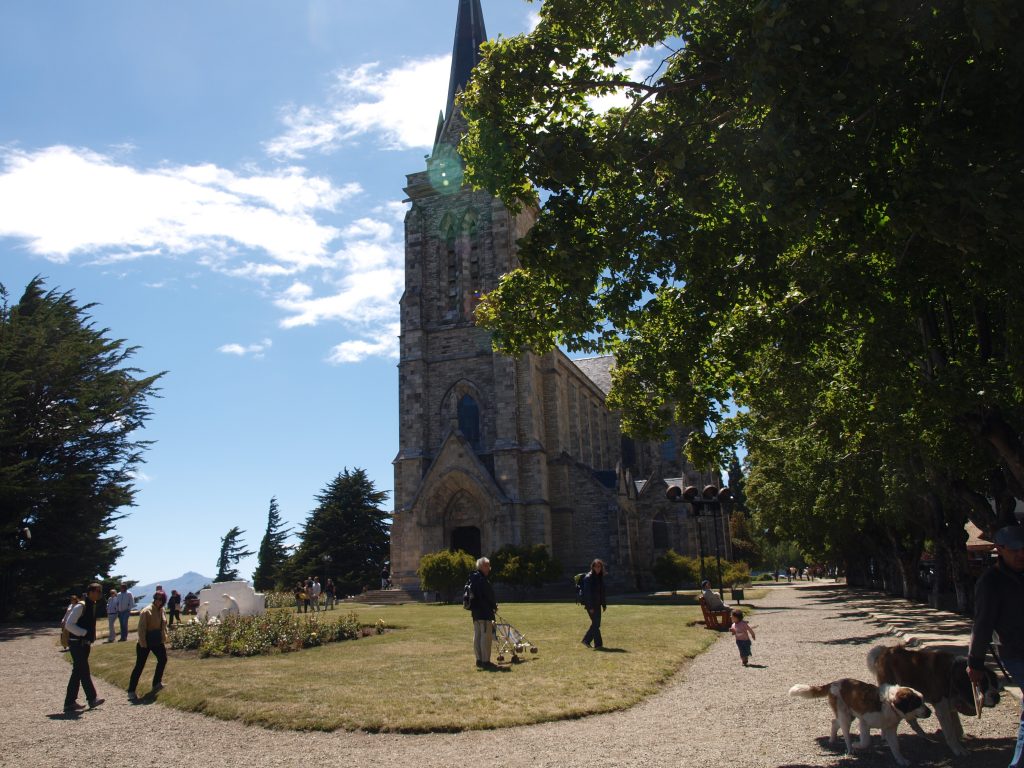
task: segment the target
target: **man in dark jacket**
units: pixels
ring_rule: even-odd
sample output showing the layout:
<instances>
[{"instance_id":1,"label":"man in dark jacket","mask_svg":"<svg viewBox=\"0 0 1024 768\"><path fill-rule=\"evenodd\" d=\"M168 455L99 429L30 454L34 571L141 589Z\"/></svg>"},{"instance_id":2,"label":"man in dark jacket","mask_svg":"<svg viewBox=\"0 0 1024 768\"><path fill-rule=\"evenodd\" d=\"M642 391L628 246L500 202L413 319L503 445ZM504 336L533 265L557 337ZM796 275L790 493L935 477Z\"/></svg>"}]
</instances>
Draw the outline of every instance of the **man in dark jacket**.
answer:
<instances>
[{"instance_id":1,"label":"man in dark jacket","mask_svg":"<svg viewBox=\"0 0 1024 768\"><path fill-rule=\"evenodd\" d=\"M96 603L100 599L102 588L99 583L93 583L88 586L85 600L75 605L67 617L65 627L69 633L68 643L72 662L72 672L68 683L64 705L64 713L73 714L85 707L76 701L80 687L84 689L90 709L99 706L105 700L97 697L97 693L91 678L89 659L92 644L96 638Z\"/></svg>"},{"instance_id":2,"label":"man in dark jacket","mask_svg":"<svg viewBox=\"0 0 1024 768\"><path fill-rule=\"evenodd\" d=\"M968 655L969 668L968 675L974 683L982 683L984 676L984 660L993 632L997 633L1000 660L1016 685L1024 686L1024 526L1012 525L998 530L994 539L999 561L983 574L976 584L975 597L975 618ZM1015 751L1010 768L1024 768L1024 708L1022 710Z\"/></svg>"},{"instance_id":3,"label":"man in dark jacket","mask_svg":"<svg viewBox=\"0 0 1024 768\"><path fill-rule=\"evenodd\" d=\"M492 669L496 667L490 660L494 624L497 606L493 590L488 579L491 568L489 558L481 557L476 562L476 570L470 574L469 580L471 593L470 604L474 627L474 646L477 668Z\"/></svg>"},{"instance_id":4,"label":"man in dark jacket","mask_svg":"<svg viewBox=\"0 0 1024 768\"><path fill-rule=\"evenodd\" d=\"M583 577L582 599L591 621L591 625L582 640L583 644L590 647L593 642L593 647L599 649L603 647L603 640L600 629L602 613L607 607L604 580L604 564L602 560L596 559L592 562L590 571Z\"/></svg>"}]
</instances>

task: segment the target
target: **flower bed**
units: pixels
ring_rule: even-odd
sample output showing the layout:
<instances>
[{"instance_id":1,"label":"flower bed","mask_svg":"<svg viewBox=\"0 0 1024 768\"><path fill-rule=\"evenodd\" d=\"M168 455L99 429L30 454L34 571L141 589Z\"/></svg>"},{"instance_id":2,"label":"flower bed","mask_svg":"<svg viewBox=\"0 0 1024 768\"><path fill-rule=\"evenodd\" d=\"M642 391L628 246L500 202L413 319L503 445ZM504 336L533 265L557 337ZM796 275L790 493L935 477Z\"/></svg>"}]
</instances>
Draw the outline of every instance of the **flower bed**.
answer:
<instances>
[{"instance_id":1,"label":"flower bed","mask_svg":"<svg viewBox=\"0 0 1024 768\"><path fill-rule=\"evenodd\" d=\"M198 650L201 657L230 655L244 657L293 651L384 632L388 628L382 619L372 626L361 624L354 613L329 619L317 614L299 616L286 612L277 611L257 616L230 616L221 621L195 622L178 625L170 629L170 645L173 650Z\"/></svg>"}]
</instances>

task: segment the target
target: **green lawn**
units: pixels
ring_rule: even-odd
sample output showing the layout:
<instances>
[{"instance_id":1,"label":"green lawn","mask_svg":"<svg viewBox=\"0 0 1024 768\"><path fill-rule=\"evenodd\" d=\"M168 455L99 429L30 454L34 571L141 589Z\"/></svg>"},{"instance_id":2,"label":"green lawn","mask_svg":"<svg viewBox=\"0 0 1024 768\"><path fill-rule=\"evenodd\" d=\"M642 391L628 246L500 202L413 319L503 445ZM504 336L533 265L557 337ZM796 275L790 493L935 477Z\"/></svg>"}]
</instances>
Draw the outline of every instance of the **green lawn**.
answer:
<instances>
[{"instance_id":1,"label":"green lawn","mask_svg":"<svg viewBox=\"0 0 1024 768\"><path fill-rule=\"evenodd\" d=\"M480 671L474 667L471 616L458 605L352 606L364 624L381 618L396 630L388 633L287 654L250 658L200 658L193 653L171 652L164 682L168 687L157 695L161 703L222 718L281 729L354 730L405 732L450 731L498 727L569 718L625 708L656 691L683 663L711 644L718 635L692 623L700 618L699 607L680 604L693 598L645 604L611 604L603 619L604 652L587 649L579 642L589 623L585 611L578 605L563 603L518 603L505 605L501 615L540 648L538 655L525 654L521 665L502 664L500 671ZM95 645L91 660L93 673L125 689L134 661L134 642ZM151 656L139 688L140 696L148 692L154 660Z\"/></svg>"}]
</instances>

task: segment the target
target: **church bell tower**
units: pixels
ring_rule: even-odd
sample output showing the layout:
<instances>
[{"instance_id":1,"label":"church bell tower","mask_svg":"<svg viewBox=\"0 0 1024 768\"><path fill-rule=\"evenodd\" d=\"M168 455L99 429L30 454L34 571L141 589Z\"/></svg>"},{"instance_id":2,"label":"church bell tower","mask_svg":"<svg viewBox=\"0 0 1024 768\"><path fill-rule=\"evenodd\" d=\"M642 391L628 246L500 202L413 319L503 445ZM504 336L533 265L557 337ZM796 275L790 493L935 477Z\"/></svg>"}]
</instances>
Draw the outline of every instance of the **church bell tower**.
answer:
<instances>
[{"instance_id":1,"label":"church bell tower","mask_svg":"<svg viewBox=\"0 0 1024 768\"><path fill-rule=\"evenodd\" d=\"M525 477L543 472L523 465L523 444L531 442L535 430L524 420L516 390L523 360L493 353L490 333L474 325L474 312L480 296L496 287L500 276L517 266L516 241L525 235L536 216L532 210L514 216L492 195L465 186L457 146L467 128L456 98L467 85L486 36L480 0L459 0L448 95L426 169L409 175L405 189L411 206L405 218L405 289L402 297L399 375L399 451L395 458L395 515L392 530L392 573L399 584L416 586L415 571L423 554L444 549L462 549L477 556L506 544L546 540L544 510L531 510L523 500L543 496ZM539 466L545 463L538 457L527 460Z\"/></svg>"}]
</instances>

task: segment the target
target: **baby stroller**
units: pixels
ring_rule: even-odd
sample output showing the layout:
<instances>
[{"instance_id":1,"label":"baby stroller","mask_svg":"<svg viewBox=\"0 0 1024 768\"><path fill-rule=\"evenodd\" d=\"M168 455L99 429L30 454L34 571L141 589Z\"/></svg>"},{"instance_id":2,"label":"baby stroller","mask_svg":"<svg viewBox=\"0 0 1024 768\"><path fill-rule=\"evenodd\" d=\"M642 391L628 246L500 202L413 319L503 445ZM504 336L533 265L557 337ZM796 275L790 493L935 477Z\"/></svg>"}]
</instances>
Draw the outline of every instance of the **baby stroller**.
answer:
<instances>
[{"instance_id":1,"label":"baby stroller","mask_svg":"<svg viewBox=\"0 0 1024 768\"><path fill-rule=\"evenodd\" d=\"M523 634L510 624L505 622L501 615L496 615L496 620L494 624L494 636L498 643L497 654L497 662L503 662L507 654L513 664L520 662L519 654L523 654L527 647L532 655L538 653L538 648L529 641Z\"/></svg>"}]
</instances>

